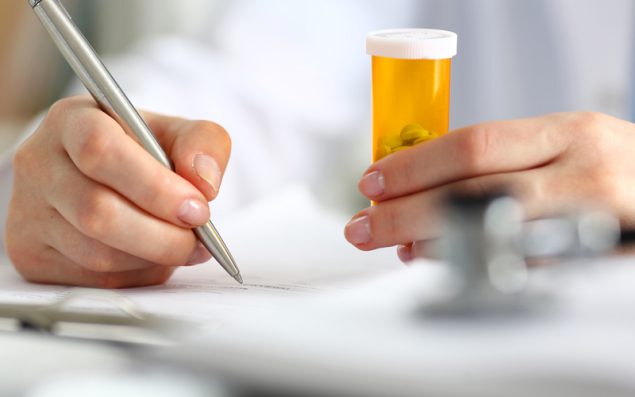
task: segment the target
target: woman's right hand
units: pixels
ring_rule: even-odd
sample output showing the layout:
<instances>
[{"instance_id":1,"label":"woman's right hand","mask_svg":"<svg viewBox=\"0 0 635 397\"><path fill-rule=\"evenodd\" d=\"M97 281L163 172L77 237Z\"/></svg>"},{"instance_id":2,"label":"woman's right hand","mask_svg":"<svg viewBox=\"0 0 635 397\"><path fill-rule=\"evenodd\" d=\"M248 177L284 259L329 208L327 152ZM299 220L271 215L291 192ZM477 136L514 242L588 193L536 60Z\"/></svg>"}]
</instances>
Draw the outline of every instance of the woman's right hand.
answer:
<instances>
[{"instance_id":1,"label":"woman's right hand","mask_svg":"<svg viewBox=\"0 0 635 397\"><path fill-rule=\"evenodd\" d=\"M151 156L110 117L99 109L90 97L76 97L62 100L53 105L38 129L18 150L14 159L14 182L5 235L5 245L11 261L22 276L32 282L116 288L159 284L166 281L177 266L198 264L210 260L210 255L195 237L191 229L205 223L209 218L208 202L216 196L230 153L230 138L221 126L207 121L193 121L144 112L144 118L175 166L175 172L168 170Z\"/></svg>"}]
</instances>

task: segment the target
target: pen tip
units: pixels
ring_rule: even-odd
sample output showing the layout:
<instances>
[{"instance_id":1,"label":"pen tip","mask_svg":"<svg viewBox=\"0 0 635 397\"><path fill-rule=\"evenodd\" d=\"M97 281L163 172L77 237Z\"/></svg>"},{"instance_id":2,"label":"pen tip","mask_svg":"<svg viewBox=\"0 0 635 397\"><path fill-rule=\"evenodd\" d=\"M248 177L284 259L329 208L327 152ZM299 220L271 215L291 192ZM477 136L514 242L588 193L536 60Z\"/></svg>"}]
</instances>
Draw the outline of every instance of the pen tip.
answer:
<instances>
[{"instance_id":1,"label":"pen tip","mask_svg":"<svg viewBox=\"0 0 635 397\"><path fill-rule=\"evenodd\" d=\"M240 274L241 273L237 273L237 274L232 277L236 280L236 281L242 285L243 284L243 280Z\"/></svg>"}]
</instances>

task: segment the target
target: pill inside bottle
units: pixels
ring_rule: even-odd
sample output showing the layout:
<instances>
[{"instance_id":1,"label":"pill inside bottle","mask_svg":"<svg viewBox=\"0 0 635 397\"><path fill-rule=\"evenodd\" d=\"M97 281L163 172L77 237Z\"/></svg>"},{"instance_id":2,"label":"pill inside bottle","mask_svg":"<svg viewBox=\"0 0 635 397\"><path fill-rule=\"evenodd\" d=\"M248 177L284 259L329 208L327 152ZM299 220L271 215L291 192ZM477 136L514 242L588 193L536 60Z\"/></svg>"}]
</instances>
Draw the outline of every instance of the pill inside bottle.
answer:
<instances>
[{"instance_id":1,"label":"pill inside bottle","mask_svg":"<svg viewBox=\"0 0 635 397\"><path fill-rule=\"evenodd\" d=\"M390 154L433 139L449 132L451 59L457 53L457 35L453 32L431 29L396 29L371 32L366 39L367 53L372 56L372 109L373 149L372 160L376 161Z\"/></svg>"}]
</instances>

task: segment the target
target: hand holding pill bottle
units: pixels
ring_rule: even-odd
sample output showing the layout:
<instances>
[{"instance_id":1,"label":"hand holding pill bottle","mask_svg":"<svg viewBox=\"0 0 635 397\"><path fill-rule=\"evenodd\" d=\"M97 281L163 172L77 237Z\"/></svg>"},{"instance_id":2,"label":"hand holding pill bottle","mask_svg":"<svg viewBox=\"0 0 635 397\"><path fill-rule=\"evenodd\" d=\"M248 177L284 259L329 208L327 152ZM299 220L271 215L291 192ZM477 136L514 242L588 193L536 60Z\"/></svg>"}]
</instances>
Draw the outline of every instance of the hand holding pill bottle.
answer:
<instances>
[{"instance_id":1,"label":"hand holding pill bottle","mask_svg":"<svg viewBox=\"0 0 635 397\"><path fill-rule=\"evenodd\" d=\"M428 29L397 29L378 31L369 33L366 40L367 53L372 56L372 98L373 162L390 154L427 141L447 133L449 128L451 58L457 53L457 34L448 31Z\"/></svg>"}]
</instances>

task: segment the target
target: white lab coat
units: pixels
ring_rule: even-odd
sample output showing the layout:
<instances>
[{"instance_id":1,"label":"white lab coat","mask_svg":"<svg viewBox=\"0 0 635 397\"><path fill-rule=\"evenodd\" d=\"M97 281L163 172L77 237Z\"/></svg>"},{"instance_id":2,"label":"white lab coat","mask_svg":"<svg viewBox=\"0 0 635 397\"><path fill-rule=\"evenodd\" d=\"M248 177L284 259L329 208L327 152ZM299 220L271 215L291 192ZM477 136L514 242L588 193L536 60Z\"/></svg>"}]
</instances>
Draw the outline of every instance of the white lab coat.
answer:
<instances>
[{"instance_id":1,"label":"white lab coat","mask_svg":"<svg viewBox=\"0 0 635 397\"><path fill-rule=\"evenodd\" d=\"M458 56L453 60L451 126L456 127L486 120L530 116L548 112L590 109L627 117L629 87L635 86L629 78L634 33L631 29L635 7L629 0L534 0L530 1L410 0L383 1L379 0L233 0L222 3L199 30L186 36L158 37L135 46L126 54L106 60L114 75L138 107L189 117L215 120L226 127L233 139L233 152L219 199L212 204L212 215L218 219L226 218L249 202L278 189L284 184L301 181L309 184L320 198L350 211L357 206L354 183L370 159L370 95L369 58L363 50L366 31L397 27L431 27L456 31L459 36ZM10 162L0 163L0 220L3 224L10 187ZM78 85L70 91L84 92Z\"/></svg>"}]
</instances>

